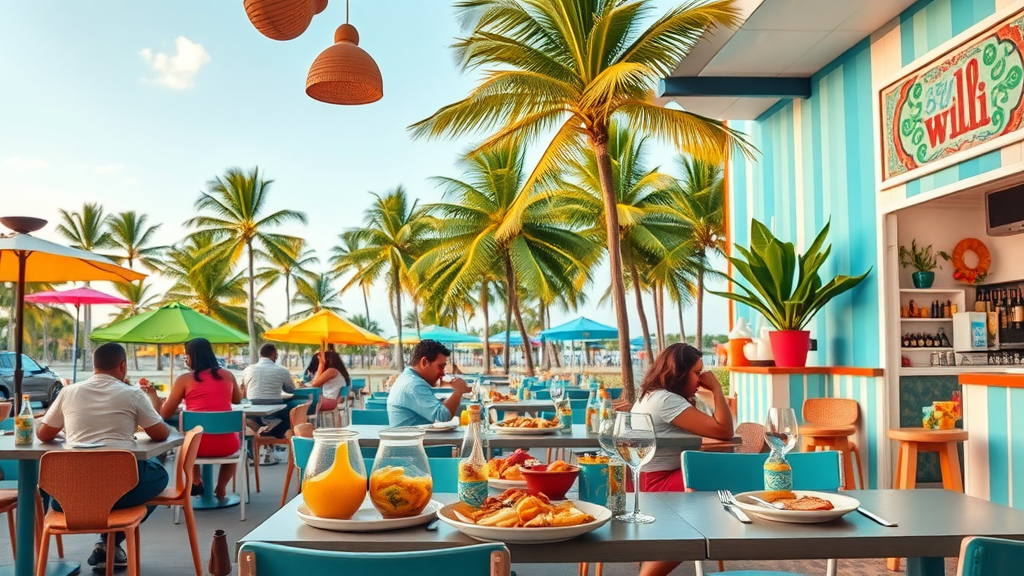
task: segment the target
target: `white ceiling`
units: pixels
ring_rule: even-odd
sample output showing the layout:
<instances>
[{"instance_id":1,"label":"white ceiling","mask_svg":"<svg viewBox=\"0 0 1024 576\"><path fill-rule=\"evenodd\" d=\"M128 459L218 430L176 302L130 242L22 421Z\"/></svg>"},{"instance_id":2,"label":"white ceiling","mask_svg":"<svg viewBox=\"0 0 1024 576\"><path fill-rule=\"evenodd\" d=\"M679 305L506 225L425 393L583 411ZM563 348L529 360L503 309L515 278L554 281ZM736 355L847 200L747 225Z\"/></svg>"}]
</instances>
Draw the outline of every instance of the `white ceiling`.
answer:
<instances>
[{"instance_id":1,"label":"white ceiling","mask_svg":"<svg viewBox=\"0 0 1024 576\"><path fill-rule=\"evenodd\" d=\"M883 26L912 4L915 0L737 0L736 6L745 21L738 30L716 30L705 36L677 68L673 77L718 76L809 77L869 35ZM754 119L779 100L774 98L702 97L681 97L672 99L685 109L707 116L724 119Z\"/></svg>"}]
</instances>

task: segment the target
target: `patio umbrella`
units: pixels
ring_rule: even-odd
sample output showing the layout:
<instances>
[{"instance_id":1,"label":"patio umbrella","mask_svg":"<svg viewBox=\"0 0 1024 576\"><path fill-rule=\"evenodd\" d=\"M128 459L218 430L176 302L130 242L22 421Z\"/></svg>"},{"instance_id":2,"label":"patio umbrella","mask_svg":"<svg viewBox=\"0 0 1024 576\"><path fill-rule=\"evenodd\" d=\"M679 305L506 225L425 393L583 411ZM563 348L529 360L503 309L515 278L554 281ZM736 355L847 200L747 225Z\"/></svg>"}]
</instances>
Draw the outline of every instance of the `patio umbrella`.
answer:
<instances>
[{"instance_id":1,"label":"patio umbrella","mask_svg":"<svg viewBox=\"0 0 1024 576\"><path fill-rule=\"evenodd\" d=\"M117 305L127 305L132 303L125 299L94 290L87 286L63 291L54 291L42 292L26 295L24 300L35 303L60 304L69 304L74 306L76 311L75 318L75 329L73 337L73 373L72 382L77 382L77 348L79 328L80 305L106 304Z\"/></svg>"},{"instance_id":2,"label":"patio umbrella","mask_svg":"<svg viewBox=\"0 0 1024 576\"><path fill-rule=\"evenodd\" d=\"M401 344L406 345L414 345L418 344L421 340L421 338L413 334L407 334L403 333ZM398 344L398 336L393 336L386 341L390 344Z\"/></svg>"},{"instance_id":3,"label":"patio umbrella","mask_svg":"<svg viewBox=\"0 0 1024 576\"><path fill-rule=\"evenodd\" d=\"M430 339L443 343L457 344L478 343L482 342L481 338L471 335L458 332L442 326L428 326L421 330L419 338L422 340Z\"/></svg>"},{"instance_id":4,"label":"patio umbrella","mask_svg":"<svg viewBox=\"0 0 1024 576\"><path fill-rule=\"evenodd\" d=\"M223 324L180 303L171 303L154 310L128 318L92 332L89 337L94 341L142 344L180 344L196 338L205 338L212 344L238 344L250 342L248 335ZM174 367L172 352L171 379L173 381Z\"/></svg>"},{"instance_id":5,"label":"patio umbrella","mask_svg":"<svg viewBox=\"0 0 1024 576\"><path fill-rule=\"evenodd\" d=\"M488 337L488 341L492 346L495 345L504 346L506 332L503 331L493 334ZM509 345L512 347L517 347L522 346L523 340L521 335L517 330L509 335ZM532 346L537 346L541 343L535 338L530 338L530 342Z\"/></svg>"},{"instance_id":6,"label":"patio umbrella","mask_svg":"<svg viewBox=\"0 0 1024 576\"><path fill-rule=\"evenodd\" d=\"M542 338L559 341L572 341L571 347L575 358L575 341L602 340L618 338L618 329L605 325L583 317L574 320L541 332Z\"/></svg>"},{"instance_id":7,"label":"patio umbrella","mask_svg":"<svg viewBox=\"0 0 1024 576\"><path fill-rule=\"evenodd\" d=\"M385 339L362 328L342 318L330 310L322 310L309 317L280 326L264 333L264 339L287 343L319 345L324 349L327 343L359 346L383 344L388 344Z\"/></svg>"},{"instance_id":8,"label":"patio umbrella","mask_svg":"<svg viewBox=\"0 0 1024 576\"><path fill-rule=\"evenodd\" d=\"M15 370L14 374L15 414L20 410L23 374L21 358L23 345L25 282L40 282L57 283L79 281L99 281L128 282L143 279L146 275L119 266L105 257L83 250L72 248L37 238L29 234L47 225L45 220L26 217L2 217L0 222L15 233L0 237L0 282L16 282L15 329Z\"/></svg>"}]
</instances>

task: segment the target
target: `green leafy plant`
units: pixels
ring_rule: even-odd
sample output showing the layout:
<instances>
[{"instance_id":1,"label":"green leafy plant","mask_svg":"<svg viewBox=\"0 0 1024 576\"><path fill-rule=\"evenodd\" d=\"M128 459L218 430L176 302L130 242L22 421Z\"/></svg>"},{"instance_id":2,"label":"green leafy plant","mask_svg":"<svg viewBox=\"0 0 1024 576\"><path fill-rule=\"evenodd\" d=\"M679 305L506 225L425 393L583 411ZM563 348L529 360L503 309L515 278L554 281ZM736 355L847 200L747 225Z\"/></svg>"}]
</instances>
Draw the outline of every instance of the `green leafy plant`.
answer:
<instances>
[{"instance_id":1,"label":"green leafy plant","mask_svg":"<svg viewBox=\"0 0 1024 576\"><path fill-rule=\"evenodd\" d=\"M815 314L833 298L855 287L870 273L871 269L857 277L838 275L825 284L817 273L831 253L831 245L824 246L831 223L826 224L803 255L797 256L794 244L778 240L765 225L752 219L750 233L751 243L749 248L734 246L743 258L731 257L727 258L745 282L729 279L741 292L712 292L713 294L745 304L758 311L778 330L802 330Z\"/></svg>"},{"instance_id":2,"label":"green leafy plant","mask_svg":"<svg viewBox=\"0 0 1024 576\"><path fill-rule=\"evenodd\" d=\"M904 246L900 246L899 251L899 255L900 263L903 268L912 267L921 272L928 272L933 270L937 267L941 268L937 258L940 253L933 252L931 245L919 248L916 244L916 240L912 240L911 248L909 249Z\"/></svg>"}]
</instances>

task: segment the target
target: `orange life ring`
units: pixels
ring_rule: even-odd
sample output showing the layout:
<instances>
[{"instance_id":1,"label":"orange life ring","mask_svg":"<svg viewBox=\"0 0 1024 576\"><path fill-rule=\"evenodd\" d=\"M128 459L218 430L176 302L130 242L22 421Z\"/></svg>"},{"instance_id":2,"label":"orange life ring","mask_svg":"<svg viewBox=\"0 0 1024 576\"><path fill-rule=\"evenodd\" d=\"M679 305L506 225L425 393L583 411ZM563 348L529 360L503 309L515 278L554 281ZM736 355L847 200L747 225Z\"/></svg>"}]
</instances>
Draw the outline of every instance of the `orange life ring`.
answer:
<instances>
[{"instance_id":1,"label":"orange life ring","mask_svg":"<svg viewBox=\"0 0 1024 576\"><path fill-rule=\"evenodd\" d=\"M963 282L972 284L982 281L988 272L991 264L991 258L990 253L984 243L975 238L965 238L956 245L951 255L951 259L954 269L954 278ZM978 264L973 267L968 267L963 259L966 252L974 252L978 258Z\"/></svg>"}]
</instances>

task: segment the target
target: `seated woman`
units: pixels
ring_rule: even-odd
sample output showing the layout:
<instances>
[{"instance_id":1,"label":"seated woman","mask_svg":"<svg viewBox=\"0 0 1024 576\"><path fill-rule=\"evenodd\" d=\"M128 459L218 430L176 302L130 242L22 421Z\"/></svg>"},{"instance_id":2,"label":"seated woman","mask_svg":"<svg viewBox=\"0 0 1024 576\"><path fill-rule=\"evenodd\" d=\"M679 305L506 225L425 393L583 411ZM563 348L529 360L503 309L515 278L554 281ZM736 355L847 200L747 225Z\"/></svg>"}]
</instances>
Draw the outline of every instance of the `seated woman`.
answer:
<instances>
[{"instance_id":1,"label":"seated woman","mask_svg":"<svg viewBox=\"0 0 1024 576\"><path fill-rule=\"evenodd\" d=\"M689 344L677 343L669 346L657 357L643 381L639 397L630 411L651 414L656 436L677 429L702 436L725 440L733 439L734 433L732 415L720 383L712 373L703 371L701 352ZM678 449L658 447L652 460L645 466L640 479L642 492L684 491L681 469L681 459ZM663 576L669 574L680 562L643 562L639 576ZM714 415L708 415L697 409L696 392L701 388L708 390L714 395Z\"/></svg>"},{"instance_id":2,"label":"seated woman","mask_svg":"<svg viewBox=\"0 0 1024 576\"><path fill-rule=\"evenodd\" d=\"M339 401L347 401L347 399L339 399L339 395L342 388L351 384L351 379L345 366L339 354L332 350L318 352L318 363L315 376L308 384L313 387L318 387L322 388L320 407L321 411L328 412L336 409Z\"/></svg>"},{"instance_id":3,"label":"seated woman","mask_svg":"<svg viewBox=\"0 0 1024 576\"><path fill-rule=\"evenodd\" d=\"M185 409L192 412L215 412L232 410L232 404L241 403L242 393L232 373L220 368L209 340L197 338L185 343L186 364L190 371L176 378L165 400L158 399L154 388L147 386L143 388L164 420L176 414L180 405L184 401ZM236 433L223 434L203 434L198 452L198 457L224 457L237 453L242 441ZM221 464L215 492L217 499L225 498L227 485L235 475L237 464ZM201 495L205 491L197 465L193 478L192 495Z\"/></svg>"}]
</instances>

